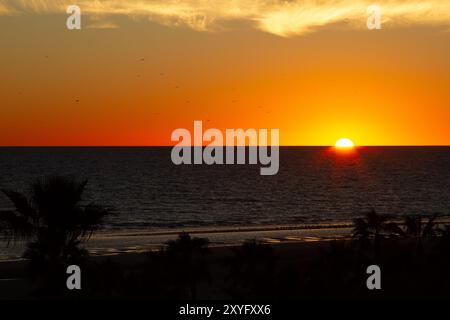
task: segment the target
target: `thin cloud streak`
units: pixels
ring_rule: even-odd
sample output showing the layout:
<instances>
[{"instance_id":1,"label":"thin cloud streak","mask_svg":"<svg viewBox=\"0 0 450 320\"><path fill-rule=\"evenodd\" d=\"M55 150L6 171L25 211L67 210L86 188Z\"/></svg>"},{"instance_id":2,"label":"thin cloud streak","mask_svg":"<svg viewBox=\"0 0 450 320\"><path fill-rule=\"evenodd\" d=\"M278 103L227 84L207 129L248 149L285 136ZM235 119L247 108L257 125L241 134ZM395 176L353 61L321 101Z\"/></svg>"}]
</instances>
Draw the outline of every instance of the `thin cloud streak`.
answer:
<instances>
[{"instance_id":1,"label":"thin cloud streak","mask_svg":"<svg viewBox=\"0 0 450 320\"><path fill-rule=\"evenodd\" d=\"M345 23L354 28L364 28L367 17L366 9L374 1L336 0L290 0L174 0L21 0L0 0L0 15L46 14L65 13L66 7L75 3L80 6L83 13L91 16L102 17L106 20L111 16L127 16L133 19L146 19L161 24L174 27L183 26L199 31L213 31L222 29L226 21L250 21L257 29L280 36L290 36L301 35L327 25L338 23ZM441 0L381 0L377 2L382 11L382 21L386 26L417 25L450 25L450 2Z\"/></svg>"}]
</instances>

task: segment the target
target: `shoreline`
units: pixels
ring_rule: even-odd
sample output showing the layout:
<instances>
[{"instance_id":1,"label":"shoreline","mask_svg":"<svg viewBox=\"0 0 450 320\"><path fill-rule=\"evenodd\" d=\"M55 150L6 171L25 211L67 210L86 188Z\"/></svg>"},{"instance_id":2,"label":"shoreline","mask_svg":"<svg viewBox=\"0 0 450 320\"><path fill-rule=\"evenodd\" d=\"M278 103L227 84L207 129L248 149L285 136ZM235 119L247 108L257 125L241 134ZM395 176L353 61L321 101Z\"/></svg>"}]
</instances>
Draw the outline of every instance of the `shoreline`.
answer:
<instances>
[{"instance_id":1,"label":"shoreline","mask_svg":"<svg viewBox=\"0 0 450 320\"><path fill-rule=\"evenodd\" d=\"M212 227L185 228L166 230L144 231L136 230L112 232L108 230L96 233L83 245L89 252L91 256L111 256L120 254L139 253L158 250L165 246L166 242L177 238L180 233L187 232L193 237L208 238L210 248L235 246L240 245L247 240L256 240L265 244L300 243L351 239L353 224L347 223L342 223L283 225L250 226L238 227ZM24 249L24 243L16 243L7 248L5 243L0 243L0 262L15 261L25 260L21 257ZM447 220L441 219L435 224L444 224Z\"/></svg>"},{"instance_id":2,"label":"shoreline","mask_svg":"<svg viewBox=\"0 0 450 320\"><path fill-rule=\"evenodd\" d=\"M222 247L238 246L247 240L256 240L266 244L295 243L325 241L347 239L351 234L351 227L347 224L327 224L314 227L313 225L290 225L268 226L255 226L232 228L228 227L220 228L199 228L168 230L163 230L152 232L147 231L115 232L106 231L95 234L83 245L89 252L91 256L110 256L122 254L139 253L158 250L165 246L166 242L177 238L180 233L186 232L194 237L205 238L209 239L209 247L213 248ZM1 243L3 249L0 250L0 262L24 261L21 255L24 249L24 243L19 243L13 244L9 247L5 247L5 244Z\"/></svg>"},{"instance_id":3,"label":"shoreline","mask_svg":"<svg viewBox=\"0 0 450 320\"><path fill-rule=\"evenodd\" d=\"M122 237L126 238L150 236L162 236L177 235L183 232L193 235L202 234L234 233L261 232L306 231L335 230L352 229L354 225L353 221L345 221L341 222L293 224L265 225L233 226L219 226L197 227L191 227L163 228L152 231L148 231L137 229L130 229L129 231L109 230L102 230L97 232L91 239L110 238L118 238ZM446 219L444 215L441 215L442 218L435 221L436 225L450 223L450 216ZM399 225L404 225L404 221L401 219L393 219L389 220Z\"/></svg>"},{"instance_id":4,"label":"shoreline","mask_svg":"<svg viewBox=\"0 0 450 320\"><path fill-rule=\"evenodd\" d=\"M119 231L115 232L110 230L100 231L92 238L98 238L104 236L126 237L143 236L177 235L182 232L186 232L190 234L203 234L226 233L254 232L269 231L280 231L303 230L313 230L336 229L351 228L354 224L351 222L345 222L341 223L306 224L267 225L242 226L198 227L190 227L171 229L161 229L153 231L133 230L126 232Z\"/></svg>"}]
</instances>

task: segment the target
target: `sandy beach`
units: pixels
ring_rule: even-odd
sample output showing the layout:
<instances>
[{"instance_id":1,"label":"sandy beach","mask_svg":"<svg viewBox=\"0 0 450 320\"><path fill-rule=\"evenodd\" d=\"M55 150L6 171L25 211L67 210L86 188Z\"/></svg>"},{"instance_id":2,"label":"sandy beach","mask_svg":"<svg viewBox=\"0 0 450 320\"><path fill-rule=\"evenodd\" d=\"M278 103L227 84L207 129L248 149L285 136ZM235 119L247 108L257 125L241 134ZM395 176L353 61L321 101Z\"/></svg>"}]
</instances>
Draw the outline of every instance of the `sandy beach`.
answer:
<instances>
[{"instance_id":1,"label":"sandy beach","mask_svg":"<svg viewBox=\"0 0 450 320\"><path fill-rule=\"evenodd\" d=\"M246 240L257 240L267 244L276 243L323 241L348 238L351 234L351 223L341 223L339 224L305 225L286 225L208 228L190 228L174 230L161 230L145 232L141 230L131 231L99 232L92 236L84 246L87 248L92 256L97 256L114 255L124 253L138 253L158 249L168 241L174 239L182 232L186 232L196 237L209 238L209 247L215 247L234 246L242 244ZM0 242L0 261L20 260L25 246L21 243L9 244Z\"/></svg>"}]
</instances>

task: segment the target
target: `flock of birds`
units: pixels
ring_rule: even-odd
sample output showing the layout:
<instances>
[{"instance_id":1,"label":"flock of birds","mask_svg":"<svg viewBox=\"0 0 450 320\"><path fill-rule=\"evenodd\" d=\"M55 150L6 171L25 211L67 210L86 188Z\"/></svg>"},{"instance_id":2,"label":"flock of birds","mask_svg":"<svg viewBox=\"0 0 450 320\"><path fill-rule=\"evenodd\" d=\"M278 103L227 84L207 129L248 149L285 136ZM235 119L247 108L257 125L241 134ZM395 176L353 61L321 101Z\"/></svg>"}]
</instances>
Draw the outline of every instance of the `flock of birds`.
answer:
<instances>
[{"instance_id":1,"label":"flock of birds","mask_svg":"<svg viewBox=\"0 0 450 320\"><path fill-rule=\"evenodd\" d=\"M234 99L230 101L232 102L230 103L235 104L239 102L239 101L235 99ZM256 108L261 110L265 108L259 104ZM80 103L80 99L78 98L77 98L73 100L76 103ZM190 104L191 102L191 100L186 100L185 102L186 104ZM159 73L160 77L164 77L165 74L163 73ZM181 86L177 85L173 88L178 89L180 89L180 87ZM141 58L140 60L141 62L145 62L145 58ZM267 114L271 113L271 110L266 110L266 112ZM137 74L137 78L141 78L141 74ZM49 59L49 56L47 55L46 54L45 59ZM19 91L18 94L21 95L22 95L22 91ZM158 115L158 113L154 113L154 115ZM211 120L207 120L208 122Z\"/></svg>"}]
</instances>

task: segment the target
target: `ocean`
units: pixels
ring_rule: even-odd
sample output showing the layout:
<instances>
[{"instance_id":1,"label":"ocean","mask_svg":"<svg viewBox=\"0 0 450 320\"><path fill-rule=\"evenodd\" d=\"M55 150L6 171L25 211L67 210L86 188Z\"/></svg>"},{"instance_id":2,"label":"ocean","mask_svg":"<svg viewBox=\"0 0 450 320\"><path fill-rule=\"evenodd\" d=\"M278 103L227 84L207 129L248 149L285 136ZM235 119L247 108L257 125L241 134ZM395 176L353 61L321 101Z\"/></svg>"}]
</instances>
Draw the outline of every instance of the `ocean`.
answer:
<instances>
[{"instance_id":1,"label":"ocean","mask_svg":"<svg viewBox=\"0 0 450 320\"><path fill-rule=\"evenodd\" d=\"M380 213L398 216L409 214L450 214L450 147L364 147L351 154L338 152L326 147L282 147L280 151L280 169L278 174L273 176L260 176L259 171L260 165L174 165L171 161L169 147L156 147L40 148L0 148L0 187L27 193L31 182L38 177L49 174L67 175L88 180L85 196L86 202L94 202L109 208L113 214L104 226L108 230L153 230L192 227L200 227L332 223L349 221L372 208ZM10 204L2 193L0 197L0 209L11 208Z\"/></svg>"},{"instance_id":2,"label":"ocean","mask_svg":"<svg viewBox=\"0 0 450 320\"><path fill-rule=\"evenodd\" d=\"M0 188L16 190L27 193L31 182L42 175L68 175L81 179L88 179L84 203L94 202L107 208L113 213L106 221L104 233L113 234L157 232L195 228L207 229L302 225L346 224L370 209L399 218L409 214L431 215L437 213L444 217L450 214L450 147L360 147L354 152L340 152L328 147L280 147L280 167L277 176L260 176L260 165L174 165L170 159L171 147L112 147L10 148L2 147L0 151ZM7 209L12 207L7 198L0 194L0 209Z\"/></svg>"}]
</instances>

